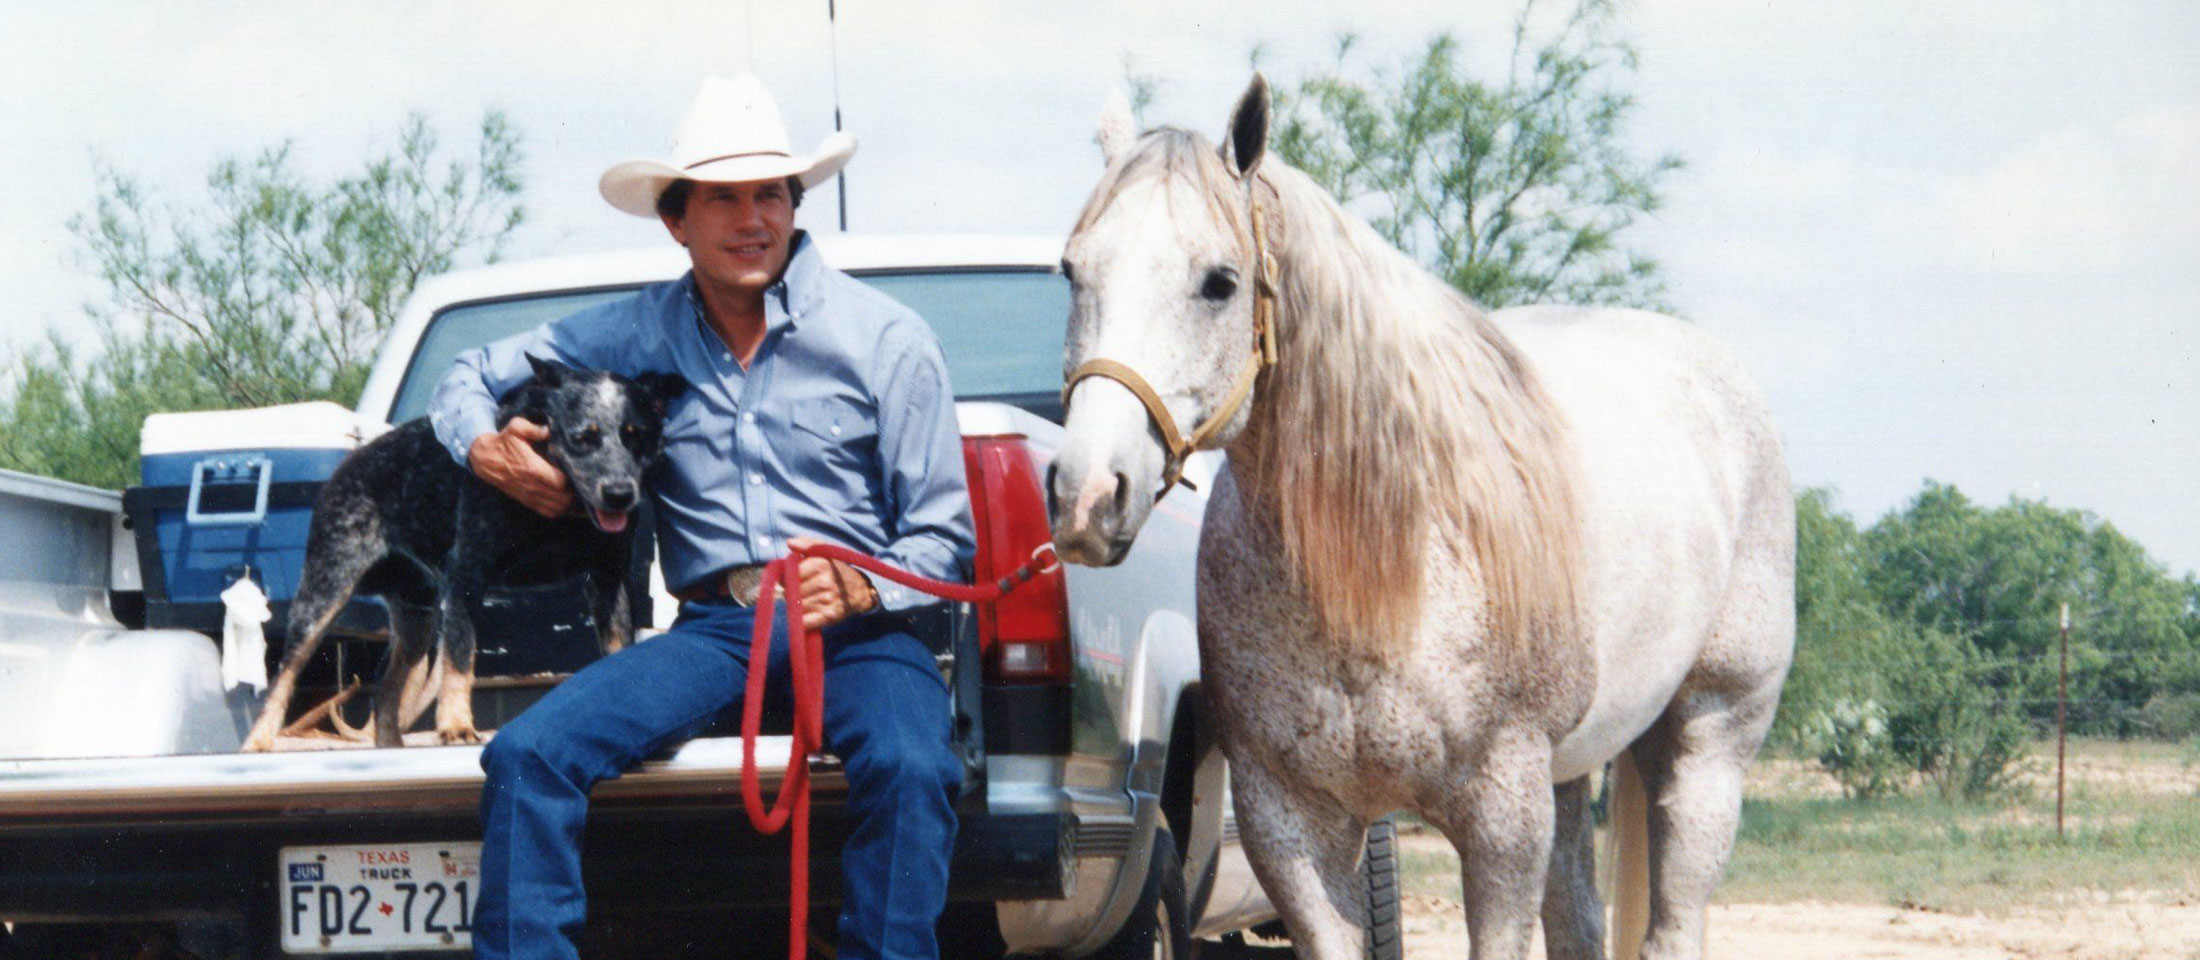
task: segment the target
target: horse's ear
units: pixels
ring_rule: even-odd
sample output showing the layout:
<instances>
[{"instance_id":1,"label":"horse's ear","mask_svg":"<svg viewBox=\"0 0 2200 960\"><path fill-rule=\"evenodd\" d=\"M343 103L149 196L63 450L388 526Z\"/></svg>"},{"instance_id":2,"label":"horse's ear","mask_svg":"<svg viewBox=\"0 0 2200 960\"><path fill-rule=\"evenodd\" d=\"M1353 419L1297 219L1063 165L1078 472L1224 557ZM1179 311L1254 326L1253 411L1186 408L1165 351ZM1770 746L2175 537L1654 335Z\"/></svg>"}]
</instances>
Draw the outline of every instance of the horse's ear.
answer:
<instances>
[{"instance_id":1,"label":"horse's ear","mask_svg":"<svg viewBox=\"0 0 2200 960\"><path fill-rule=\"evenodd\" d=\"M1103 107L1095 137L1103 153L1104 162L1111 165L1133 147L1137 137L1132 109L1127 95L1118 87L1111 94Z\"/></svg>"},{"instance_id":2,"label":"horse's ear","mask_svg":"<svg viewBox=\"0 0 2200 960\"><path fill-rule=\"evenodd\" d=\"M567 374L571 372L569 368L556 361L539 358L527 353L526 357L534 373L534 380L545 387L555 387L561 383Z\"/></svg>"},{"instance_id":3,"label":"horse's ear","mask_svg":"<svg viewBox=\"0 0 2200 960\"><path fill-rule=\"evenodd\" d=\"M1241 179L1251 175L1264 157L1270 121L1270 92L1264 77L1256 71L1251 82L1234 109L1229 122L1224 159L1234 167L1236 173Z\"/></svg>"}]
</instances>

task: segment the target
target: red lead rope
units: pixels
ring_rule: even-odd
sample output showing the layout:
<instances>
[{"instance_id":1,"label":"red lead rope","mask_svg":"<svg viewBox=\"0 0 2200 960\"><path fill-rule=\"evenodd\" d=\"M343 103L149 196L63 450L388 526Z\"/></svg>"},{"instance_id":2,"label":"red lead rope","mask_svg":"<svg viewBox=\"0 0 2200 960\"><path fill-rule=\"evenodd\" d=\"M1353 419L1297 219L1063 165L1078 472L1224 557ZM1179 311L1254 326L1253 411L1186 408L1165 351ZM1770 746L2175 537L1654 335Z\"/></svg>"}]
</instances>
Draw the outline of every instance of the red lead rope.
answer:
<instances>
[{"instance_id":1,"label":"red lead rope","mask_svg":"<svg viewBox=\"0 0 2200 960\"><path fill-rule=\"evenodd\" d=\"M745 809L753 826L764 834L773 834L792 821L791 852L790 960L806 958L809 879L809 756L822 747L823 649L821 634L802 623L799 564L806 556L838 560L933 596L957 602L981 603L994 601L1038 575L1056 568L1051 542L1042 544L1025 564L989 585L964 584L923 578L847 548L823 543L792 552L767 564L759 587L742 724L743 756L741 787ZM767 812L756 760L756 742L760 729L776 596L787 583L792 621L789 625L794 718L785 784Z\"/></svg>"}]
</instances>

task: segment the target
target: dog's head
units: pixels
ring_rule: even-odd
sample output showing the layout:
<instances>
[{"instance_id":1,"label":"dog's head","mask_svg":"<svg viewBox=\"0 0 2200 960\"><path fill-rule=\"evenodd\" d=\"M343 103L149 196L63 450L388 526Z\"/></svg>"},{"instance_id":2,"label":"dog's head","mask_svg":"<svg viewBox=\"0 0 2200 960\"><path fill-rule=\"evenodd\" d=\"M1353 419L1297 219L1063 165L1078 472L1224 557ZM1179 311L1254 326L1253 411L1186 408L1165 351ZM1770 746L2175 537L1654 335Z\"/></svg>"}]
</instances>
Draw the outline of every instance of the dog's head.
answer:
<instances>
[{"instance_id":1,"label":"dog's head","mask_svg":"<svg viewBox=\"0 0 2200 960\"><path fill-rule=\"evenodd\" d=\"M676 374L646 373L630 379L603 372L577 369L529 356L535 377L505 397L499 423L518 415L547 426L551 437L538 447L545 458L566 475L580 506L598 529L608 533L624 532L642 496L642 478L662 451L662 425L669 402L689 388L688 381Z\"/></svg>"}]
</instances>

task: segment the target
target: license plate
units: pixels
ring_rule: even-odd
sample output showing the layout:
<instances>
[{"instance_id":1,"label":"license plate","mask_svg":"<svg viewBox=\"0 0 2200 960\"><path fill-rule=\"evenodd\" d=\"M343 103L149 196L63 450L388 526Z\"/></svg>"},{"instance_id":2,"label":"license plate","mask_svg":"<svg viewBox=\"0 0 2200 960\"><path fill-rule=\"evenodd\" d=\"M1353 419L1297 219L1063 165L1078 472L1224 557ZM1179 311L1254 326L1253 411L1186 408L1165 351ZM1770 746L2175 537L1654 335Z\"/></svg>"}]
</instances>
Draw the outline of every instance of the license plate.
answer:
<instances>
[{"instance_id":1,"label":"license plate","mask_svg":"<svg viewBox=\"0 0 2200 960\"><path fill-rule=\"evenodd\" d=\"M471 951L471 922L479 888L480 842L451 842L299 847L281 848L278 867L282 902L282 949L293 954L373 953L402 950Z\"/></svg>"}]
</instances>

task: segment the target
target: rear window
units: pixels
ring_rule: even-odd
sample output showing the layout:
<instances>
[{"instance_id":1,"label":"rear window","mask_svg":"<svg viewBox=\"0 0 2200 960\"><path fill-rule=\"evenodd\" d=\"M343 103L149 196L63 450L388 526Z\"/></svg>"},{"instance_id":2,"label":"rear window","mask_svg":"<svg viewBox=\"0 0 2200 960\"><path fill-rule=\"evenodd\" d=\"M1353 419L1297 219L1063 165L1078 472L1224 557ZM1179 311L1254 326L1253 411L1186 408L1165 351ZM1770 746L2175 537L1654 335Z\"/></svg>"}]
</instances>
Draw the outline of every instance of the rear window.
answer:
<instances>
[{"instance_id":1,"label":"rear window","mask_svg":"<svg viewBox=\"0 0 2200 960\"><path fill-rule=\"evenodd\" d=\"M1069 307L1069 285L1051 270L984 269L863 273L857 277L918 312L934 329L947 360L951 380L959 398L1049 398L1060 392L1064 329ZM458 306L442 311L431 321L396 397L390 420L400 423L423 415L436 386L459 353L573 313L632 294L633 288L519 298Z\"/></svg>"}]
</instances>

